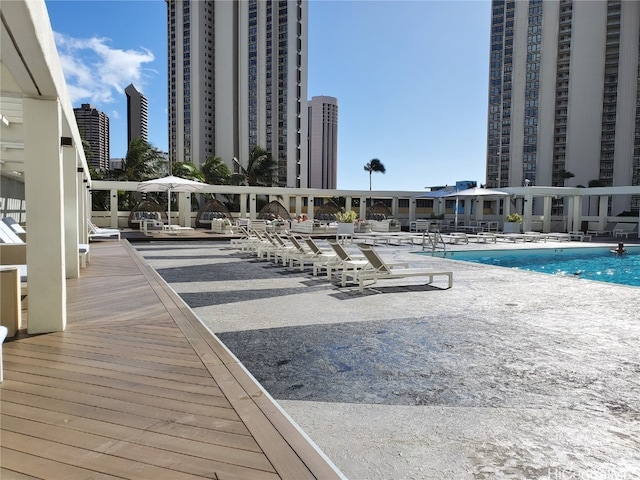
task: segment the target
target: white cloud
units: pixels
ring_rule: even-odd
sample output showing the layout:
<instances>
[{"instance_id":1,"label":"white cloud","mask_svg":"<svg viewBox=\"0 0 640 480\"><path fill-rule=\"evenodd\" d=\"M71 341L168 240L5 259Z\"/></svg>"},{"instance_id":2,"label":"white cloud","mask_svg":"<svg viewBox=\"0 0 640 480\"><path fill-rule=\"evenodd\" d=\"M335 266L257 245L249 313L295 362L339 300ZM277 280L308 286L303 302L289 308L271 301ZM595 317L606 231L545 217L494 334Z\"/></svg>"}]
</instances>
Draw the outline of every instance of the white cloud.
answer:
<instances>
[{"instance_id":1,"label":"white cloud","mask_svg":"<svg viewBox=\"0 0 640 480\"><path fill-rule=\"evenodd\" d=\"M93 103L98 105L115 102L115 96L124 95L124 88L131 83L135 84L138 89L142 91L145 83L146 72L143 65L153 62L155 58L152 52L145 48L124 50L111 47L109 38L96 37L85 39L75 38L56 32L55 39L72 103Z\"/></svg>"}]
</instances>

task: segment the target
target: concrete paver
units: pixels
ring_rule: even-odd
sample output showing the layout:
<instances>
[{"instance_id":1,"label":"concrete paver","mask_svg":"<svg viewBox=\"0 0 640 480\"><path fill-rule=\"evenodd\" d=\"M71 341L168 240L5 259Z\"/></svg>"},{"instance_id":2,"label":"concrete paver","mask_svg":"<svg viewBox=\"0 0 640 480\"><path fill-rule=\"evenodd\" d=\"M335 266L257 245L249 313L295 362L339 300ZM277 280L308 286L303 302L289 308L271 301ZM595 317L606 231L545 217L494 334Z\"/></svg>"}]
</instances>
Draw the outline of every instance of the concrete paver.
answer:
<instances>
[{"instance_id":1,"label":"concrete paver","mask_svg":"<svg viewBox=\"0 0 640 480\"><path fill-rule=\"evenodd\" d=\"M353 288L341 288L322 279L247 256L221 242L153 243L136 245L147 259L331 459L350 479L640 478L640 289L636 288L415 255L416 247L378 247L378 251L388 260L409 261L411 266L454 271L454 287L447 290L444 279L426 287L418 277L382 283L378 289L360 294ZM489 249L493 246L475 245L456 248ZM524 248L521 243L497 248ZM566 242L545 248L568 247Z\"/></svg>"}]
</instances>

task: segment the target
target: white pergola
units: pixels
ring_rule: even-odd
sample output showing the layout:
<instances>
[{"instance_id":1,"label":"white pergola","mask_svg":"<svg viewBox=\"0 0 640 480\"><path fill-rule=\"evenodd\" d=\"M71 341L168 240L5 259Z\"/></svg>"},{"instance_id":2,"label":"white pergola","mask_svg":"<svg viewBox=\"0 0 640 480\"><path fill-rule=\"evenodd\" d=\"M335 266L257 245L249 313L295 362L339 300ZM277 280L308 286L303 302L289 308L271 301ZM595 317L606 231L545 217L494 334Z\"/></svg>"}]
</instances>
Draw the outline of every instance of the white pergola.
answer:
<instances>
[{"instance_id":1,"label":"white pergola","mask_svg":"<svg viewBox=\"0 0 640 480\"><path fill-rule=\"evenodd\" d=\"M25 202L28 221L28 237L25 248L28 271L28 332L32 334L65 330L66 323L66 279L79 277L80 271L78 243L87 243L86 217L91 213L87 209L91 181L73 111L44 0L16 0L1 3L2 19L0 45L0 167L3 175L23 180L25 186Z\"/></svg>"}]
</instances>

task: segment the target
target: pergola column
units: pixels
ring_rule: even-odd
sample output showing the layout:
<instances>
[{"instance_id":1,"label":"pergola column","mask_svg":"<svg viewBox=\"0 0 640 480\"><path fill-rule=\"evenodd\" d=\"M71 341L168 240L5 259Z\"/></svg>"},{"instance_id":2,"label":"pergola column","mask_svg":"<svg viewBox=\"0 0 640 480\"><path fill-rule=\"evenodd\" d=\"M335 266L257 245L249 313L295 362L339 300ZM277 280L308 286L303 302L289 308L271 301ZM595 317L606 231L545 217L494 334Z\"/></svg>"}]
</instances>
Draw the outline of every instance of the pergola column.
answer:
<instances>
[{"instance_id":1,"label":"pergola column","mask_svg":"<svg viewBox=\"0 0 640 480\"><path fill-rule=\"evenodd\" d=\"M527 194L524 198L523 203L524 201L523 210L523 231L526 232L531 231L532 223L533 201L533 195Z\"/></svg>"},{"instance_id":2,"label":"pergola column","mask_svg":"<svg viewBox=\"0 0 640 480\"><path fill-rule=\"evenodd\" d=\"M552 209L553 197L546 195L543 200L543 222L542 233L549 233L551 230L551 213Z\"/></svg>"},{"instance_id":3,"label":"pergola column","mask_svg":"<svg viewBox=\"0 0 640 480\"><path fill-rule=\"evenodd\" d=\"M119 228L118 221L118 193L117 189L109 189L110 211L110 228Z\"/></svg>"},{"instance_id":4,"label":"pergola column","mask_svg":"<svg viewBox=\"0 0 640 480\"><path fill-rule=\"evenodd\" d=\"M63 147L62 151L63 163L62 161L63 172L63 196L64 216L68 219L78 219L78 180L76 151L75 148ZM79 278L79 255L78 248L81 238L78 221L66 221L64 224L65 252L65 278Z\"/></svg>"},{"instance_id":5,"label":"pergola column","mask_svg":"<svg viewBox=\"0 0 640 480\"><path fill-rule=\"evenodd\" d=\"M416 205L417 201L416 197L412 197L409 201L409 222L411 222L415 220L416 216Z\"/></svg>"},{"instance_id":6,"label":"pergola column","mask_svg":"<svg viewBox=\"0 0 640 480\"><path fill-rule=\"evenodd\" d=\"M257 211L257 196L254 192L249 195L249 209L250 219L256 219Z\"/></svg>"},{"instance_id":7,"label":"pergola column","mask_svg":"<svg viewBox=\"0 0 640 480\"><path fill-rule=\"evenodd\" d=\"M25 195L27 208L28 228L27 252L29 309L28 333L33 334L64 331L66 323L65 239L64 224L65 214L63 206L63 174L61 144L61 115L60 106L57 100L41 100L25 98L23 102L24 127L24 145Z\"/></svg>"},{"instance_id":8,"label":"pergola column","mask_svg":"<svg viewBox=\"0 0 640 480\"><path fill-rule=\"evenodd\" d=\"M364 219L366 219L366 201L367 197L365 196L361 196L360 199L359 218Z\"/></svg>"},{"instance_id":9,"label":"pergola column","mask_svg":"<svg viewBox=\"0 0 640 480\"><path fill-rule=\"evenodd\" d=\"M315 210L314 206L314 202L315 200L313 196L309 196L307 200L307 216L309 220L313 220L314 218L314 210Z\"/></svg>"},{"instance_id":10,"label":"pergola column","mask_svg":"<svg viewBox=\"0 0 640 480\"><path fill-rule=\"evenodd\" d=\"M351 196L347 196L346 198L345 196L345 212L351 211L352 209L352 198Z\"/></svg>"},{"instance_id":11,"label":"pergola column","mask_svg":"<svg viewBox=\"0 0 640 480\"><path fill-rule=\"evenodd\" d=\"M247 194L241 192L240 197L240 218L246 218L247 216L247 212L246 208L247 202Z\"/></svg>"},{"instance_id":12,"label":"pergola column","mask_svg":"<svg viewBox=\"0 0 640 480\"><path fill-rule=\"evenodd\" d=\"M598 231L604 231L606 227L606 223L609 201L609 197L604 195L598 197L599 201L598 216Z\"/></svg>"}]
</instances>

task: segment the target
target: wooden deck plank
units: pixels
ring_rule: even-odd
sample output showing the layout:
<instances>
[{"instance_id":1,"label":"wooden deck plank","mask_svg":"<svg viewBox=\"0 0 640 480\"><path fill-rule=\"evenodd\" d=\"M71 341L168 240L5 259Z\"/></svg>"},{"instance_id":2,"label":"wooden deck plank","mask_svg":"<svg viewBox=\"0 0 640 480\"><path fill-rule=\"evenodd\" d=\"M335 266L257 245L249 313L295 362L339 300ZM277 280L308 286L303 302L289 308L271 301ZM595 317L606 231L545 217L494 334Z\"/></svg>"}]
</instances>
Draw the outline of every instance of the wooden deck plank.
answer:
<instances>
[{"instance_id":1,"label":"wooden deck plank","mask_svg":"<svg viewBox=\"0 0 640 480\"><path fill-rule=\"evenodd\" d=\"M335 468L264 392L228 349L198 320L194 313L127 242L111 242L92 247L91 261L79 279L67 280L68 318L67 331L10 340L4 345L5 381L0 387L0 442L2 449L2 475L8 478L152 478L156 480L167 478L271 479L342 478Z\"/></svg>"}]
</instances>

